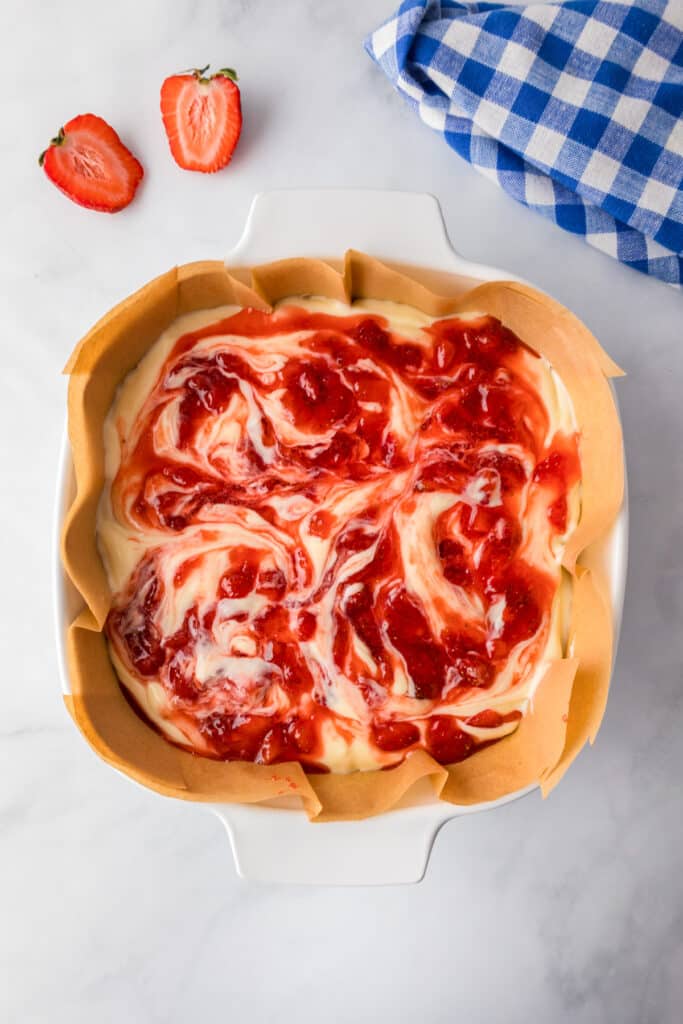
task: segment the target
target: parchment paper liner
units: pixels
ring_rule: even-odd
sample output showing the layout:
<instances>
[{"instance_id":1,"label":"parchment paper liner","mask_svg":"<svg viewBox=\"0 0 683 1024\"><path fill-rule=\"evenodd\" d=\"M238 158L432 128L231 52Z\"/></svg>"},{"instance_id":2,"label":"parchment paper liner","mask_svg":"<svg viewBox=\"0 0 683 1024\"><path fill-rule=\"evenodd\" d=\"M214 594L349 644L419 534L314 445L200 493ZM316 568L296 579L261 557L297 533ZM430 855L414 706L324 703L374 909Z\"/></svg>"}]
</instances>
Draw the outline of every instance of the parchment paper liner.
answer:
<instances>
[{"instance_id":1,"label":"parchment paper liner","mask_svg":"<svg viewBox=\"0 0 683 1024\"><path fill-rule=\"evenodd\" d=\"M68 416L77 492L65 518L62 545L63 564L86 606L69 628L66 653L73 692L64 701L79 728L100 757L132 778L163 794L197 801L255 803L296 795L312 821L360 819L389 809L420 779L428 776L439 798L457 805L495 800L538 781L545 796L559 780L587 741L593 742L604 711L611 668L613 632L608 583L599 570L583 568L581 560L615 522L623 497L623 459L620 423L606 377L621 374L587 329L560 304L531 288L512 282L486 283L467 289L462 278L453 278L449 287L438 274L439 292L429 289L429 274L422 269L414 277L360 253L349 250L343 265L308 259L284 260L230 274L220 261L205 261L178 267L157 278L109 312L76 347L64 372L70 373ZM472 310L496 316L532 347L547 357L562 378L572 398L581 437L582 512L562 561L572 580L572 608L567 657L551 663L517 731L458 764L444 768L424 751L413 752L398 768L349 774L307 775L297 763L269 766L211 760L174 747L137 716L123 696L110 662L102 629L112 600L96 543L96 510L103 483L103 423L119 383L171 322L184 313L231 304L265 309L283 297L316 294L349 301L359 298L393 299L437 316Z\"/></svg>"}]
</instances>

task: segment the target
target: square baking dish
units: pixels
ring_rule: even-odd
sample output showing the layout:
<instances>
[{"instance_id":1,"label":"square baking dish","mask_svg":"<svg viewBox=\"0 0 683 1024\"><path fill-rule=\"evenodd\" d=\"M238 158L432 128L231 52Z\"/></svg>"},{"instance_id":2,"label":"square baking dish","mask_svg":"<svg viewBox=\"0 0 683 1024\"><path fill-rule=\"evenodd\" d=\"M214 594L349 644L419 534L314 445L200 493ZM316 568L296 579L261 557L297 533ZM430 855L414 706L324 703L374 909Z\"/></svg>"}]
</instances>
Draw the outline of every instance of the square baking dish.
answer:
<instances>
[{"instance_id":1,"label":"square baking dish","mask_svg":"<svg viewBox=\"0 0 683 1024\"><path fill-rule=\"evenodd\" d=\"M267 805L209 805L226 827L238 873L246 879L285 883L360 885L408 883L422 879L437 831L448 819L499 806L533 791L534 785L496 801L460 807L436 800L426 780L421 781L393 809L375 818L349 822L310 823L295 801L284 799ZM224 259L229 267L249 266L298 255L339 260L347 248L358 249L387 262L448 275L450 284L462 282L463 291L477 283L495 280L521 280L504 270L467 261L452 248L437 199L427 194L371 190L275 190L255 196L240 240ZM58 658L63 692L71 692L65 653L65 634L83 603L65 574L58 550L65 512L73 499L74 483L70 449L65 432L60 461L54 524L53 587ZM623 602L627 557L627 493L614 526L600 544L591 547L590 564L608 583L612 604L616 646Z\"/></svg>"}]
</instances>

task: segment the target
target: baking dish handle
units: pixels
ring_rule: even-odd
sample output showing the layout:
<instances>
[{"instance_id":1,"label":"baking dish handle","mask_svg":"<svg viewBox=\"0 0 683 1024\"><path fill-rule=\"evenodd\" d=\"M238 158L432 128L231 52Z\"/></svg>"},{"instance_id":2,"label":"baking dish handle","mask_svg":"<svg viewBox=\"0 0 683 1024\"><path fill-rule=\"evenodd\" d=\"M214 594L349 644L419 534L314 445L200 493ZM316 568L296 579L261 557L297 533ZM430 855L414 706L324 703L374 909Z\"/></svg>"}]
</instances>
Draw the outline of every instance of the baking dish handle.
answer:
<instances>
[{"instance_id":1,"label":"baking dish handle","mask_svg":"<svg viewBox=\"0 0 683 1024\"><path fill-rule=\"evenodd\" d=\"M408 264L469 275L476 269L455 252L448 237L439 203L434 196L424 193L362 189L286 189L259 193L253 200L242 236L237 244L225 257L228 265L252 265L302 254L339 259L347 248L362 250L374 256ZM335 239L335 251L330 251L330 238Z\"/></svg>"},{"instance_id":2,"label":"baking dish handle","mask_svg":"<svg viewBox=\"0 0 683 1024\"><path fill-rule=\"evenodd\" d=\"M420 881L424 875L435 837L442 824L455 815L455 808L429 804L404 808L362 821L312 824L301 811L242 805L215 805L213 809L228 832L238 874L249 881L343 886L358 885L406 884Z\"/></svg>"}]
</instances>

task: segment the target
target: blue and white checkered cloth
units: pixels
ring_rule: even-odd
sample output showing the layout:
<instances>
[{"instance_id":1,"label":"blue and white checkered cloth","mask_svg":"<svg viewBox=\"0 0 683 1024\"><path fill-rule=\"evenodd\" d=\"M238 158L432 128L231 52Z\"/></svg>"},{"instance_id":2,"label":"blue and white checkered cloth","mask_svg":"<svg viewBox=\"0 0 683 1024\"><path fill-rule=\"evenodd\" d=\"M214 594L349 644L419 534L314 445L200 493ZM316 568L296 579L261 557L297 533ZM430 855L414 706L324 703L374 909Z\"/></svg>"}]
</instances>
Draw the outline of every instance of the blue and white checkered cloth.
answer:
<instances>
[{"instance_id":1,"label":"blue and white checkered cloth","mask_svg":"<svg viewBox=\"0 0 683 1024\"><path fill-rule=\"evenodd\" d=\"M498 182L511 196L628 265L672 284L683 284L683 0L637 0L633 3L610 0L582 0L517 7L493 3L468 4L449 0L404 0L395 15L366 40L365 47L426 124L442 133L450 146L487 176Z\"/></svg>"}]
</instances>

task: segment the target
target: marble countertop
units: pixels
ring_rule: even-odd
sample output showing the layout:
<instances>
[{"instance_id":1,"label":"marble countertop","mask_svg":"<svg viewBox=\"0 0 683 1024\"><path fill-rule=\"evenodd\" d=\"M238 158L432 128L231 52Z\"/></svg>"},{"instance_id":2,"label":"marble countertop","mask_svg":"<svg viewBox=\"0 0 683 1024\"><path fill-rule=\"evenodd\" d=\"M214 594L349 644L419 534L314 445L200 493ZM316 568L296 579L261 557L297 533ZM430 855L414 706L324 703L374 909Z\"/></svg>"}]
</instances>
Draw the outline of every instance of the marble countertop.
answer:
<instances>
[{"instance_id":1,"label":"marble countertop","mask_svg":"<svg viewBox=\"0 0 683 1024\"><path fill-rule=\"evenodd\" d=\"M461 161L406 108L362 50L362 37L393 9L390 0L335 4L330 0L147 0L119 0L113 7L68 0L58 4L6 4L2 18L4 92L0 250L3 383L3 576L1 628L5 682L0 730L0 1017L9 1022L166 1022L215 1018L306 1023L322 1020L586 1024L601 1022L675 1024L683 1003L683 906L680 884L683 832L681 808L683 685L683 473L680 453L683 308L680 293L626 269L517 205ZM606 719L594 749L585 752L547 802L534 795L492 813L453 821L438 836L426 880L417 887L352 890L256 886L237 879L222 826L202 808L157 798L117 776L91 753L66 716L58 689L49 583L50 523L65 387L60 371L76 339L113 303L175 262L218 257L238 239L253 193L273 187L351 185L429 191L439 196L454 244L472 260L498 264L538 284L579 314L628 373L620 388L631 486L631 560L622 637ZM231 169L212 178L180 172L170 160L158 117L157 90L166 73L210 60L239 68L246 128ZM78 209L50 187L36 166L37 155L63 120L87 109L105 115L137 152L148 171L138 199L128 210L112 218Z\"/></svg>"}]
</instances>

